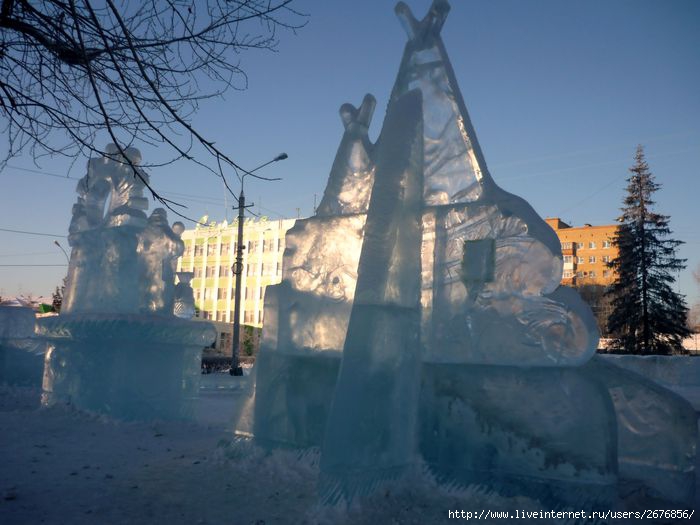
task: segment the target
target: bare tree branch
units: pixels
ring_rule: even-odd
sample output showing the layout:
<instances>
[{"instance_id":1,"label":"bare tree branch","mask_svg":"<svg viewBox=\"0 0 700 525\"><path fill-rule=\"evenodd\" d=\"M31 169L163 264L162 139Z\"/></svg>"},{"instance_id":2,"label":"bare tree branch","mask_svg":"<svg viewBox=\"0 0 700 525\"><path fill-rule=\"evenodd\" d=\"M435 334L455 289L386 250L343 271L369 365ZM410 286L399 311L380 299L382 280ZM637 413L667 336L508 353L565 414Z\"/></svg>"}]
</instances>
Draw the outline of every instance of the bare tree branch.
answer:
<instances>
[{"instance_id":1,"label":"bare tree branch","mask_svg":"<svg viewBox=\"0 0 700 525\"><path fill-rule=\"evenodd\" d=\"M0 167L14 156L28 152L35 160L47 155L63 155L74 159L81 155L106 154L94 144L97 134L105 132L120 150L116 160L131 164L123 152L127 147L140 143L162 146L170 152L165 161L142 165L134 174L141 177L142 169L160 167L181 159L192 162L221 178L230 194L235 197L223 172L229 166L240 179L239 172L262 178L241 167L230 154L221 150L215 143L192 125L191 118L202 101L220 96L229 89L246 89L248 80L237 59L238 54L249 49L276 50L278 30L295 31L304 25L306 16L291 8L292 0L146 0L140 2L79 0L1 0L0 5L0 117L4 118L9 150ZM161 196L143 179L155 199L175 212L170 205L178 205Z\"/></svg>"}]
</instances>

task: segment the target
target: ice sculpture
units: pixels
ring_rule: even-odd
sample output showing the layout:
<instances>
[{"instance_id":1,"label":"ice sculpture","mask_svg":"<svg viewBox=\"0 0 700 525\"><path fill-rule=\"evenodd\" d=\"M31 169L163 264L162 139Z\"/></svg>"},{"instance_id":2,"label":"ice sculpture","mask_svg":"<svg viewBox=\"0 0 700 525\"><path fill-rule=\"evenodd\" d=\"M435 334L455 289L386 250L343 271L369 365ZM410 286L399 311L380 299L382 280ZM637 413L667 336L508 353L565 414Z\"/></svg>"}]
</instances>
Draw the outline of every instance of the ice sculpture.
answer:
<instances>
[{"instance_id":1,"label":"ice sculpture","mask_svg":"<svg viewBox=\"0 0 700 525\"><path fill-rule=\"evenodd\" d=\"M78 196L69 230L69 242L72 247L64 305L60 316L40 320L37 332L49 342L43 380L44 402L68 401L82 408L99 411L123 418L186 418L190 416L198 390L201 350L215 339L215 329L208 323L195 323L174 316L176 261L185 248L180 238L185 226L178 222L169 227L165 210L157 208L147 217L148 202L143 195L147 174L134 175L142 155L134 148L126 148L123 158L115 145L108 145L105 156L89 160L87 175L78 182ZM186 302L181 313L187 314L187 297L179 284L180 299Z\"/></svg>"},{"instance_id":2,"label":"ice sculpture","mask_svg":"<svg viewBox=\"0 0 700 525\"><path fill-rule=\"evenodd\" d=\"M265 301L265 328L261 345L268 350L258 356L257 381L269 387L256 390L254 430L259 439L273 443L318 444L322 438L329 407L339 357L342 350L353 301L368 204L374 179L373 147L368 138L368 129L376 102L372 95L366 95L359 108L345 103L339 110L345 130L332 167L327 188L315 216L297 221L286 234L282 284L266 288ZM308 388L316 388L316 395L308 397Z\"/></svg>"},{"instance_id":3,"label":"ice sculpture","mask_svg":"<svg viewBox=\"0 0 700 525\"><path fill-rule=\"evenodd\" d=\"M421 129L421 92L413 91L402 96L388 109L376 158L376 180L373 187L365 228L354 301L343 351L343 358L325 435L321 468L326 478L323 488L332 499L334 492L350 493L354 487L370 487L373 479L389 476L412 463L415 447L413 436L405 430L415 427L420 365L420 270L422 179L422 145L418 139ZM371 407L371 410L357 410L358 407Z\"/></svg>"},{"instance_id":4,"label":"ice sculpture","mask_svg":"<svg viewBox=\"0 0 700 525\"><path fill-rule=\"evenodd\" d=\"M41 387L45 343L39 339L35 337L35 314L32 308L24 306L18 306L0 305L0 383L6 383L11 385L28 386L37 388Z\"/></svg>"},{"instance_id":5,"label":"ice sculpture","mask_svg":"<svg viewBox=\"0 0 700 525\"><path fill-rule=\"evenodd\" d=\"M366 134L373 101L368 95L360 108L340 107L345 130L317 216L300 222L288 232L282 284L267 288L262 346L259 354L253 432L262 445L321 446L322 495L325 501L348 500L413 467L419 457L443 480L483 484L560 503L614 503L618 483L639 484L661 499L684 502L693 491L696 429L688 403L644 379L592 359L599 337L591 311L574 290L559 286L563 260L557 236L526 201L499 188L489 173L440 36L450 6L446 0L436 0L421 22L400 2L395 10L409 37L378 141L372 145ZM653 448L646 436L661 438ZM662 428L673 428L672 440Z\"/></svg>"},{"instance_id":6,"label":"ice sculpture","mask_svg":"<svg viewBox=\"0 0 700 525\"><path fill-rule=\"evenodd\" d=\"M175 287L175 301L173 313L177 317L185 319L192 319L195 314L195 309L194 294L190 284L191 280L194 276L194 272L177 272L178 283Z\"/></svg>"}]
</instances>

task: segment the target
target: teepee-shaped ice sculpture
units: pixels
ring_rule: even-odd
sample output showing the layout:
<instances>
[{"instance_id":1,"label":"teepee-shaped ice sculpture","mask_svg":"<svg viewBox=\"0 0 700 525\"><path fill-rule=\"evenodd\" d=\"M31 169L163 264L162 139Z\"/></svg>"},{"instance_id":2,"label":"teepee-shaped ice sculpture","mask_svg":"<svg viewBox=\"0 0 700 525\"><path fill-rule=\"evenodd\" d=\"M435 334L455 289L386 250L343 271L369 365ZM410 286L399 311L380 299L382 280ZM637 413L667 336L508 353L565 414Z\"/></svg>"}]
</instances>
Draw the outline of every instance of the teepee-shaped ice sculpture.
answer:
<instances>
[{"instance_id":1,"label":"teepee-shaped ice sculpture","mask_svg":"<svg viewBox=\"0 0 700 525\"><path fill-rule=\"evenodd\" d=\"M489 485L557 501L613 503L619 479L654 490L663 498L682 501L693 493L694 415L691 405L649 382L593 358L599 337L593 315L574 290L560 286L563 255L556 235L526 201L499 188L489 173L439 33L450 8L446 0L435 0L427 15L418 22L402 2L395 9L409 36L378 141L371 144L366 133L374 102L368 94L359 109L346 105L340 108L345 130L317 216L301 221L288 233L282 284L267 289L262 348L259 355L253 431L259 443L321 447L322 493L327 502L352 498L409 469L421 458L441 479Z\"/></svg>"}]
</instances>

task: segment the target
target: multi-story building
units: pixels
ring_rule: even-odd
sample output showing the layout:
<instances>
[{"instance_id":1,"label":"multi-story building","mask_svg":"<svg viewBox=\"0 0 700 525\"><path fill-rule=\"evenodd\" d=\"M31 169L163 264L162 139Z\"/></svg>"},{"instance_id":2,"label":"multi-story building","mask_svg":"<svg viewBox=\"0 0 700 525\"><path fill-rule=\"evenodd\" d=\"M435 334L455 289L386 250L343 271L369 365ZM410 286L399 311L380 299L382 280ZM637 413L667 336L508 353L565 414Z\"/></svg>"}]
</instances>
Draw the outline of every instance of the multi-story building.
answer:
<instances>
[{"instance_id":1,"label":"multi-story building","mask_svg":"<svg viewBox=\"0 0 700 525\"><path fill-rule=\"evenodd\" d=\"M230 347L234 311L235 277L232 270L238 245L237 220L229 224L225 221L219 224L213 223L183 232L182 239L185 244L184 255L178 259L177 270L194 272L192 284L197 312L197 317L213 321L218 331L216 348L223 351ZM246 219L243 231L244 248L243 257L240 323L246 325L260 328L263 323L264 294L266 286L280 282L282 274L282 261L285 244L285 233L295 224L295 219L270 220L263 218L259 220Z\"/></svg>"},{"instance_id":2,"label":"multi-story building","mask_svg":"<svg viewBox=\"0 0 700 525\"><path fill-rule=\"evenodd\" d=\"M608 263L617 257L618 251L612 242L618 225L610 225L594 226L587 224L581 227L572 227L558 218L545 218L547 224L554 229L561 243L564 262L562 284L571 286L594 285L610 285L615 279L614 271L608 267Z\"/></svg>"}]
</instances>

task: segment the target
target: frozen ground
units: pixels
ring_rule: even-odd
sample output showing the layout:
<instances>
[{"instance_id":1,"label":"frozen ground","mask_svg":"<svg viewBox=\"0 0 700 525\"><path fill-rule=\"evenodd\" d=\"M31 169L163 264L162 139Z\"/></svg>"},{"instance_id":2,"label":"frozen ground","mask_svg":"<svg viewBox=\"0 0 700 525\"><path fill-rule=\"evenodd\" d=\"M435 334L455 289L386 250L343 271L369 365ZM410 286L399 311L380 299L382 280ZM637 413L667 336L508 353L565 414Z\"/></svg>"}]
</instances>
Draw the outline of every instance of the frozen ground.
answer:
<instances>
[{"instance_id":1,"label":"frozen ground","mask_svg":"<svg viewBox=\"0 0 700 525\"><path fill-rule=\"evenodd\" d=\"M385 487L370 499L348 510L316 507L315 492L318 475L318 455L310 452L301 456L292 452L278 452L267 456L244 441L236 441L226 429L228 409L235 401L241 390L230 387L235 379L223 374L204 376L198 423L125 423L59 406L46 409L38 408L39 391L0 386L0 524L107 524L118 523L219 524L355 523L364 524L395 523L418 524L452 522L447 517L448 510L490 511L541 510L539 502L519 498L507 498L472 489L438 488L428 474L420 473L400 484ZM481 523L504 523L512 520L493 519ZM564 523L539 518L537 523Z\"/></svg>"}]
</instances>

